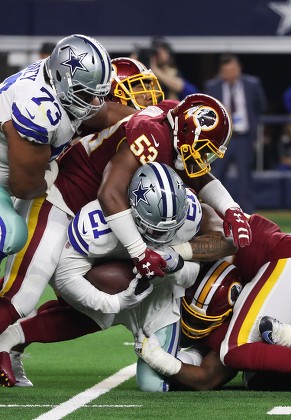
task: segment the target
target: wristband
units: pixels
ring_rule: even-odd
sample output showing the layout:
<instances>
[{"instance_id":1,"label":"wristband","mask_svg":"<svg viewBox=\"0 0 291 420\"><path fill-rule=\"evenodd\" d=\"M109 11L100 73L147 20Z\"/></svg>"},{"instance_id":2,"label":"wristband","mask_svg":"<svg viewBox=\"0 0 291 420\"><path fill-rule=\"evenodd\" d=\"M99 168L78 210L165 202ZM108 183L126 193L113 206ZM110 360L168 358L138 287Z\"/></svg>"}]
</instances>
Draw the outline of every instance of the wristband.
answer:
<instances>
[{"instance_id":1,"label":"wristband","mask_svg":"<svg viewBox=\"0 0 291 420\"><path fill-rule=\"evenodd\" d=\"M125 248L127 248L131 258L136 258L143 254L147 247L140 234L136 226L133 218L131 213L131 209L128 209L106 217L106 220L110 228Z\"/></svg>"},{"instance_id":2,"label":"wristband","mask_svg":"<svg viewBox=\"0 0 291 420\"><path fill-rule=\"evenodd\" d=\"M193 254L191 244L188 242L187 242L180 244L172 246L171 246L185 261L189 261L193 259L192 258Z\"/></svg>"}]
</instances>

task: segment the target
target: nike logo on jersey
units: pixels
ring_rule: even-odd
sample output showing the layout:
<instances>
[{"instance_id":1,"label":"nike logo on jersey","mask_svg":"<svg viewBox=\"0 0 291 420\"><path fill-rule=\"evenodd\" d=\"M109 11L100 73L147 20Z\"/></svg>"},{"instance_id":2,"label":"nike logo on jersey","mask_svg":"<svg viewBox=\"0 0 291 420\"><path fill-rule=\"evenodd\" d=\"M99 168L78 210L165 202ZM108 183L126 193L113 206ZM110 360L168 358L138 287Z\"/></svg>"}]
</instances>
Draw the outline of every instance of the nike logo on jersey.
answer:
<instances>
[{"instance_id":1,"label":"nike logo on jersey","mask_svg":"<svg viewBox=\"0 0 291 420\"><path fill-rule=\"evenodd\" d=\"M85 229L85 224L83 221L82 232L85 236L86 235L88 231Z\"/></svg>"},{"instance_id":2,"label":"nike logo on jersey","mask_svg":"<svg viewBox=\"0 0 291 420\"><path fill-rule=\"evenodd\" d=\"M155 147L159 147L160 143L156 141L155 137L151 134Z\"/></svg>"},{"instance_id":3,"label":"nike logo on jersey","mask_svg":"<svg viewBox=\"0 0 291 420\"><path fill-rule=\"evenodd\" d=\"M26 107L26 110L31 120L35 119L35 115L30 114L30 113Z\"/></svg>"}]
</instances>

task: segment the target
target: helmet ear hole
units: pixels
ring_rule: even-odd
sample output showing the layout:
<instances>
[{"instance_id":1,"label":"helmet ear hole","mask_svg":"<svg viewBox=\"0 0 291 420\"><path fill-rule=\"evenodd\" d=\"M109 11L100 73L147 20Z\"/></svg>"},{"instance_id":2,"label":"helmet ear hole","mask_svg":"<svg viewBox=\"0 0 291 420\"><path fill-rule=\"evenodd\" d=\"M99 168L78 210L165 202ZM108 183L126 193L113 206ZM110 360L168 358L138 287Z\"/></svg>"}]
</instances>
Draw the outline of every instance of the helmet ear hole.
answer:
<instances>
[{"instance_id":1,"label":"helmet ear hole","mask_svg":"<svg viewBox=\"0 0 291 420\"><path fill-rule=\"evenodd\" d=\"M60 83L61 79L61 76L59 71L56 71L56 78Z\"/></svg>"}]
</instances>

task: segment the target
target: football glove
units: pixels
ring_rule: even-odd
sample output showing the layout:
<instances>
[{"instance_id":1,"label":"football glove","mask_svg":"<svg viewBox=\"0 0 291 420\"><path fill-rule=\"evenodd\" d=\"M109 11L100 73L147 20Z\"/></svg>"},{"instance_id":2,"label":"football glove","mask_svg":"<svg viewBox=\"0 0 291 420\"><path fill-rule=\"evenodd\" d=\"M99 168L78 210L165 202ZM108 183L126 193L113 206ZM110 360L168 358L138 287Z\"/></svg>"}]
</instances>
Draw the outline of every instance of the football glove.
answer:
<instances>
[{"instance_id":1,"label":"football glove","mask_svg":"<svg viewBox=\"0 0 291 420\"><path fill-rule=\"evenodd\" d=\"M167 264L165 260L161 256L161 255L154 251L148 248L146 248L143 254L142 253L139 257L133 258L133 262L135 267L134 273L139 273L141 277L143 277L149 280L157 276L162 277L165 275L164 269L165 269Z\"/></svg>"},{"instance_id":2,"label":"football glove","mask_svg":"<svg viewBox=\"0 0 291 420\"><path fill-rule=\"evenodd\" d=\"M141 302L151 293L153 289L153 285L148 284L148 287L144 290L138 294L136 294L136 290L138 283L138 278L134 278L130 283L127 289L117 294L117 296L119 300L120 306L120 310L129 309L133 308Z\"/></svg>"},{"instance_id":3,"label":"football glove","mask_svg":"<svg viewBox=\"0 0 291 420\"><path fill-rule=\"evenodd\" d=\"M250 225L247 218L240 207L234 207L226 210L223 222L223 227L225 236L228 237L232 234L234 244L238 247L244 247L250 244L252 240L252 234Z\"/></svg>"}]
</instances>

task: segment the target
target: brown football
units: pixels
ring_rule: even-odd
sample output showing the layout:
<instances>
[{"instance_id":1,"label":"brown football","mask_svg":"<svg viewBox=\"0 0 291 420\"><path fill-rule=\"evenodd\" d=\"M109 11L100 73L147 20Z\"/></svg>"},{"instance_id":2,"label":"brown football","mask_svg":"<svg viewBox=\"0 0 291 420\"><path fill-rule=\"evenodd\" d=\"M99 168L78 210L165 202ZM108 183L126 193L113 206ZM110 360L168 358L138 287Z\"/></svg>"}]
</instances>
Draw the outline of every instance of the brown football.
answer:
<instances>
[{"instance_id":1,"label":"brown football","mask_svg":"<svg viewBox=\"0 0 291 420\"><path fill-rule=\"evenodd\" d=\"M91 268L85 276L90 283L100 290L109 294L114 294L126 290L131 280L135 277L132 271L134 266L130 260L111 260L97 265Z\"/></svg>"}]
</instances>

